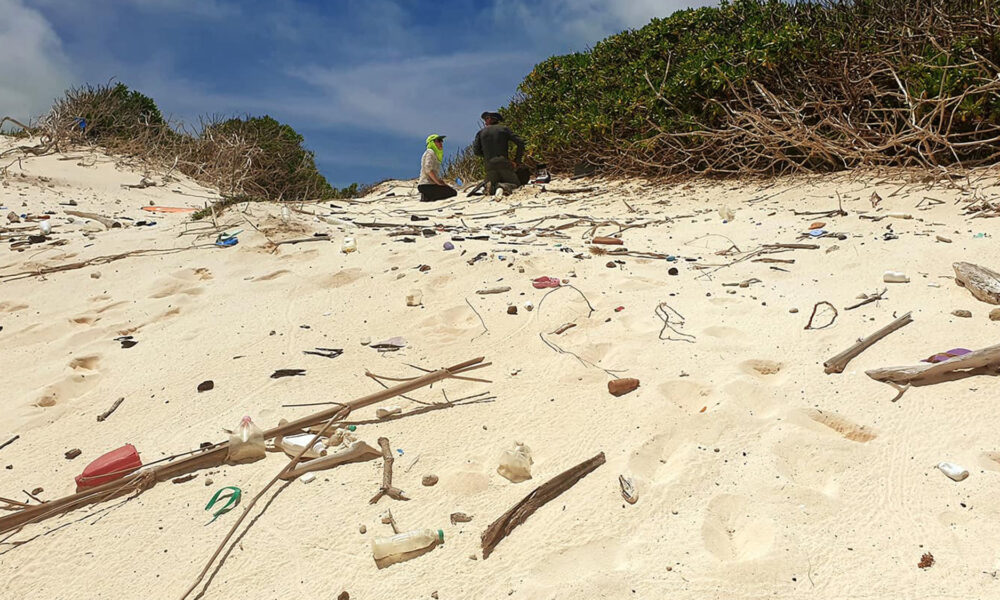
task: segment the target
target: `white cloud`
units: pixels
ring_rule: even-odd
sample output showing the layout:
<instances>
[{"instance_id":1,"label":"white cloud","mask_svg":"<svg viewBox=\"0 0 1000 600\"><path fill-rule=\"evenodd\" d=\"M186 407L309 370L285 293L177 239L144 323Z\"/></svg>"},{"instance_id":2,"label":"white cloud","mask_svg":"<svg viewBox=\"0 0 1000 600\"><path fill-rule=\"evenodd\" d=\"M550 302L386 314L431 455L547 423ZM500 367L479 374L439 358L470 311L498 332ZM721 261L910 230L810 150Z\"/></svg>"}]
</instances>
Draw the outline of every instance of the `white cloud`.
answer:
<instances>
[{"instance_id":1,"label":"white cloud","mask_svg":"<svg viewBox=\"0 0 1000 600\"><path fill-rule=\"evenodd\" d=\"M347 67L330 67L312 66L294 70L290 74L322 90L325 95L305 103L290 102L284 108L300 113L308 113L318 124L344 125L422 137L433 132L449 135L469 136L475 131L480 113L506 102L509 94L533 63L534 57L525 53L489 53L467 52L458 54L417 57L391 62L365 64ZM499 96L497 90L505 90Z\"/></svg>"},{"instance_id":2,"label":"white cloud","mask_svg":"<svg viewBox=\"0 0 1000 600\"><path fill-rule=\"evenodd\" d=\"M495 0L492 11L494 19L501 24L523 28L538 40L560 41L569 44L577 50L583 50L583 45L590 45L624 29L641 27L655 17L666 17L678 10L718 3L704 0L689 1L681 0L549 0L540 2L523 0Z\"/></svg>"},{"instance_id":3,"label":"white cloud","mask_svg":"<svg viewBox=\"0 0 1000 600\"><path fill-rule=\"evenodd\" d=\"M0 0L0 52L3 58L0 62L0 116L9 116L22 120L40 116L50 107L52 100L63 92L70 81L70 69L59 39L50 24L37 10L27 7L23 0Z\"/></svg>"}]
</instances>

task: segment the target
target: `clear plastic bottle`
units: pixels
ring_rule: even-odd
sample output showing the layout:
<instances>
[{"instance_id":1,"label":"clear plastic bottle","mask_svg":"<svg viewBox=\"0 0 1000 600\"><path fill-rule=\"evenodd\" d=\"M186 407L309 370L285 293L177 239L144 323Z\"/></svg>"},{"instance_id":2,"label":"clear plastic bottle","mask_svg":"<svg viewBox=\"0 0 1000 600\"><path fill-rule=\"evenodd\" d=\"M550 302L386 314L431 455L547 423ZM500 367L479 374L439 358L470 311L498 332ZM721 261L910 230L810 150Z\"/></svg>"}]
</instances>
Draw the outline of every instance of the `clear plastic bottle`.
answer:
<instances>
[{"instance_id":1,"label":"clear plastic bottle","mask_svg":"<svg viewBox=\"0 0 1000 600\"><path fill-rule=\"evenodd\" d=\"M227 461L233 463L253 462L265 457L266 453L263 432L254 424L249 416L244 416L235 432L230 435L228 450Z\"/></svg>"},{"instance_id":2,"label":"clear plastic bottle","mask_svg":"<svg viewBox=\"0 0 1000 600\"><path fill-rule=\"evenodd\" d=\"M288 455L293 457L298 455L316 435L309 433L303 433L290 436L284 436L281 441L281 449ZM303 458L317 458L326 455L327 446L324 442L323 438L319 438L303 455Z\"/></svg>"},{"instance_id":3,"label":"clear plastic bottle","mask_svg":"<svg viewBox=\"0 0 1000 600\"><path fill-rule=\"evenodd\" d=\"M897 271L886 271L883 277L883 281L889 283L907 283L910 281L909 278L905 273Z\"/></svg>"},{"instance_id":4,"label":"clear plastic bottle","mask_svg":"<svg viewBox=\"0 0 1000 600\"><path fill-rule=\"evenodd\" d=\"M531 478L530 468L533 463L530 448L519 442L515 442L515 449L504 451L501 457L497 472L504 477L512 482L517 483Z\"/></svg>"},{"instance_id":5,"label":"clear plastic bottle","mask_svg":"<svg viewBox=\"0 0 1000 600\"><path fill-rule=\"evenodd\" d=\"M342 246L342 253L351 253L357 251L357 245L356 240L352 237L345 237Z\"/></svg>"},{"instance_id":6,"label":"clear plastic bottle","mask_svg":"<svg viewBox=\"0 0 1000 600\"><path fill-rule=\"evenodd\" d=\"M372 538L372 549L373 557L377 560L393 555L397 555L425 548L431 545L444 542L444 535L443 530L422 529L407 532L384 538Z\"/></svg>"}]
</instances>

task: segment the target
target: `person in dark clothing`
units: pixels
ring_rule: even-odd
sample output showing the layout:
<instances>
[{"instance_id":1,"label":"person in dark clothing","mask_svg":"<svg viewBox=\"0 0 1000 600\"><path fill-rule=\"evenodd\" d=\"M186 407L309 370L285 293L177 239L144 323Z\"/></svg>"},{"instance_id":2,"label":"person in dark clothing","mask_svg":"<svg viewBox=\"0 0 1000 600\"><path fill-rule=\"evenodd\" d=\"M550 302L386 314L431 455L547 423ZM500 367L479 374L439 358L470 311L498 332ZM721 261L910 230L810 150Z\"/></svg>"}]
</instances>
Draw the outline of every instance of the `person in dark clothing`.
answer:
<instances>
[{"instance_id":1,"label":"person in dark clothing","mask_svg":"<svg viewBox=\"0 0 1000 600\"><path fill-rule=\"evenodd\" d=\"M440 174L443 156L443 141L446 136L432 134L426 138L426 149L421 160L421 171L417 188L421 196L421 201L436 201L457 196L457 191L445 183Z\"/></svg>"},{"instance_id":2,"label":"person in dark clothing","mask_svg":"<svg viewBox=\"0 0 1000 600\"><path fill-rule=\"evenodd\" d=\"M498 185L508 192L525 183L519 175L517 166L523 159L525 144L524 140L512 132L508 127L501 125L502 117L499 113L491 112L484 112L481 117L486 125L476 135L473 148L475 154L483 158L487 181L489 182L491 193ZM509 158L509 146L512 141L517 147L513 163Z\"/></svg>"}]
</instances>

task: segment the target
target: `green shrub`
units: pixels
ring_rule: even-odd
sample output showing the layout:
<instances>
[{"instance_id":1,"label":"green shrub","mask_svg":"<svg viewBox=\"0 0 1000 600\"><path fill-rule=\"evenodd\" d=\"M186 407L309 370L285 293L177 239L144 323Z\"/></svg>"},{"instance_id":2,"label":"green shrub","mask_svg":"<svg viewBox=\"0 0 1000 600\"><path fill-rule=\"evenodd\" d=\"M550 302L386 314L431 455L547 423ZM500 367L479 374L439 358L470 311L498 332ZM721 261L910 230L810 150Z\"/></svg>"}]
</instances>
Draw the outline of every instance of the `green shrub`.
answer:
<instances>
[{"instance_id":1,"label":"green shrub","mask_svg":"<svg viewBox=\"0 0 1000 600\"><path fill-rule=\"evenodd\" d=\"M610 171L656 174L685 173L775 173L790 170L829 170L864 164L915 165L974 164L995 159L990 140L1000 128L1000 86L995 77L1000 59L1000 40L993 25L1000 16L1000 9L990 3L966 1L914 2L907 0L816 1L790 3L777 0L735 0L716 7L683 10L603 40L586 52L552 57L540 63L526 76L505 112L507 122L528 140L534 157L564 170L580 160L603 164Z\"/></svg>"}]
</instances>

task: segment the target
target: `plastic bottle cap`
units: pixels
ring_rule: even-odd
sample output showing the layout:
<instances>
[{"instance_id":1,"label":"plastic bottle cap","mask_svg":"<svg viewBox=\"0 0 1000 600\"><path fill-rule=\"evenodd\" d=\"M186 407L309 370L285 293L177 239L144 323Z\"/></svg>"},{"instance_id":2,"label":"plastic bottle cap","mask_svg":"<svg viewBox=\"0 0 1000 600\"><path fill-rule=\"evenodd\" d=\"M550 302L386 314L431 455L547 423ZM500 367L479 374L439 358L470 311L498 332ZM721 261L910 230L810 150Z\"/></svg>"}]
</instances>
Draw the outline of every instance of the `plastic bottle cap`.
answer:
<instances>
[{"instance_id":1,"label":"plastic bottle cap","mask_svg":"<svg viewBox=\"0 0 1000 600\"><path fill-rule=\"evenodd\" d=\"M444 531L439 529L437 532L438 533L438 537L441 543L445 542L444 541Z\"/></svg>"},{"instance_id":2,"label":"plastic bottle cap","mask_svg":"<svg viewBox=\"0 0 1000 600\"><path fill-rule=\"evenodd\" d=\"M357 427L354 425L349 425L347 428L348 430L353 432L357 430Z\"/></svg>"}]
</instances>

